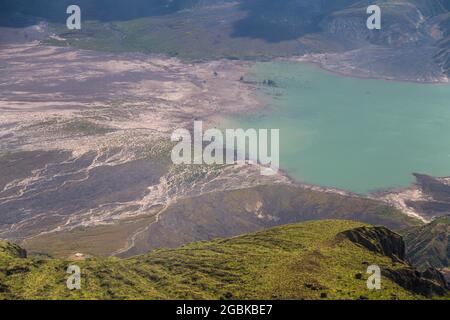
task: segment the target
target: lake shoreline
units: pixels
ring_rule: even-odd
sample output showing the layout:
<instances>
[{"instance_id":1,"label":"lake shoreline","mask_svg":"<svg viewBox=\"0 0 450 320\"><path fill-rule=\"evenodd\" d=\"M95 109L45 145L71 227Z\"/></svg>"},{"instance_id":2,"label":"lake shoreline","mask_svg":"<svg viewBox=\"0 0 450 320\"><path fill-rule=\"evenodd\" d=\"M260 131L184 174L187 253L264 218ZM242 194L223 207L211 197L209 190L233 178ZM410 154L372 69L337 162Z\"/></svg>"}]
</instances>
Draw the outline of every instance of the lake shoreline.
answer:
<instances>
[{"instance_id":1,"label":"lake shoreline","mask_svg":"<svg viewBox=\"0 0 450 320\"><path fill-rule=\"evenodd\" d=\"M372 75L365 75L360 72L355 72L355 70L351 64L344 66L338 66L329 63L325 63L318 58L321 54L306 54L306 55L294 57L286 58L280 58L274 60L283 61L309 63L314 65L325 71L332 73L336 75L353 78L367 80L378 80L390 82L403 83L410 83L428 85L446 85L450 84L450 79L444 74L440 77L435 77L429 80L422 80L407 78L403 77L399 75L394 76ZM367 70L364 71L368 72Z\"/></svg>"},{"instance_id":2,"label":"lake shoreline","mask_svg":"<svg viewBox=\"0 0 450 320\"><path fill-rule=\"evenodd\" d=\"M301 61L289 59L277 59L266 64L269 65L273 62L275 63L292 62L312 66L297 71L291 66L285 66L280 69L276 66L272 66L264 67L264 63L259 63L263 66L262 72L260 78L252 79L256 84L263 79L270 79L274 80L278 87L286 91L289 87L297 93L293 100L288 93L284 93L281 99L281 105L270 92L265 92L264 87L260 87L260 90L254 91L256 98L260 100L262 104L266 105L263 112L260 108L253 109L257 112L251 112L254 116L249 118L248 125L264 128L272 127L283 128L283 121L279 122L277 119L282 116L286 119L290 119L292 124L295 124L295 120L297 116L302 115L301 119L306 120L303 116L307 115L311 112L315 113L320 112L316 110L318 105L322 105L326 102L315 101L316 98L322 96L317 93L313 93L313 99L308 101L309 90L322 91L324 90L332 90L332 88L339 88L336 98L341 100L331 99L335 105L344 107L343 112L349 111L352 114L358 112L351 126L355 130L361 129L363 133L365 126L357 125L362 121L363 123L369 119L366 114L367 110L371 110L370 105L366 105L367 101L362 111L360 107L349 107L345 105L349 101L357 100L366 101L368 92L372 94L381 95L385 99L389 99L388 95L393 95L394 101L398 100L398 97L404 97L403 93L412 92L408 84L426 84L420 82L404 81L400 81L388 79L377 79L363 78L373 80L386 80L391 83L392 82L398 83L401 86L393 89L390 84L384 84L380 81L380 87L374 88L372 83L369 88L365 88L363 83L354 80L359 78L327 70L323 68L319 65L310 61ZM281 164L280 174L284 175L290 178L294 184L298 185L304 188L325 192L330 192L365 198L369 198L379 200L392 205L406 214L410 216L418 219L424 222L430 221L429 217L418 210L414 210L405 204L409 201L413 201L426 200L419 197L417 185L410 178L413 173L418 171L427 172L436 176L445 172L439 162L438 166L434 170L426 170L426 165L422 164L417 168L415 161L410 161L409 167L406 163L406 168L411 167L407 173L399 172L393 175L401 178L389 179L386 183L385 187L381 187L380 178L374 180L369 178L364 179L373 183L363 183L363 185L358 187L358 184L353 183L350 185L357 186L354 190L343 187L332 187L333 183L326 184L320 182L326 182L326 175L329 170L334 171L329 178L338 177L339 165L335 167L328 167L314 183L314 174L310 170L311 164L302 167L302 172L307 173L307 176L298 176L301 172L295 169L294 172L285 169L286 165ZM385 106L376 112L381 112L390 120L386 123L390 123L394 119L400 119L409 114L415 119L422 119L420 122L425 121L437 121L432 111L423 119L423 115L420 106L422 100L428 101L419 94L419 99L408 97L410 94L406 94L406 101L400 100L400 103L380 103ZM395 133L392 128L396 128L395 122L388 126L377 133L378 137L378 144L383 141L388 141L392 140L392 133ZM415 125L411 126L407 123L406 127L398 129L402 136L396 136L396 140L401 139L407 139L408 146L403 153L406 154L415 148L408 147L416 144L411 142L406 133L415 128ZM303 102L302 107L307 114L297 114L295 110L301 106L294 107L294 111L287 109L288 114L283 115L289 103L293 102L300 97ZM442 90L426 86L417 86L422 89L424 94L428 91L432 96L436 93L442 94ZM236 125L245 128L246 119L246 115L241 116L239 115L231 117L237 120ZM342 129L342 123L346 123L341 116L337 116L332 123L337 124L336 130ZM435 130L431 128L420 128L420 131L414 131L421 135L423 129L427 135L435 136ZM318 75L309 69L313 67L322 70L330 74L330 76L324 75ZM390 157L389 154L399 153L388 146L387 155L380 154L381 159L386 159ZM355 97L351 95L342 95L343 91L346 87L360 95ZM392 176L392 172L396 172L397 165L392 163L389 167L385 167L389 173L385 173ZM377 128L380 124L369 120L369 126L366 131L371 132L371 129ZM291 129L291 133L294 133L294 140L298 142L299 140L295 138L296 133L302 124L298 123ZM307 163L311 163L311 158L310 152L314 152L318 147L311 151L302 151L302 156L310 154ZM347 178L343 180L332 180L335 185L345 185ZM375 167L373 173L367 173L367 176L379 176L374 172L386 171ZM435 103L441 104L441 102L445 100L445 96L439 95ZM350 174L356 177L361 170L361 165L358 165L356 171ZM326 109L324 115L328 115L332 114L336 117L335 111ZM327 152L327 146L318 149L326 151L321 153L331 155L333 151ZM320 130L320 128L316 128L315 120L311 123L312 129ZM328 81L336 82L335 85L322 85ZM410 106L411 102L415 105L405 109L402 107L398 108L397 105L402 106ZM335 141L347 141L345 135ZM431 166L435 161L428 156L426 161L431 161ZM425 144L428 138L422 137L421 142ZM249 69L249 73L254 76L256 71ZM363 192L357 192L358 189L364 190L367 186L367 191ZM332 79L333 75L345 78L339 79L336 78ZM320 164L314 164L315 167L321 169ZM347 81L347 84L342 87L342 81ZM442 155L436 154L437 159L441 159ZM367 156L367 153L360 154L363 158ZM313 72L313 76L309 76L309 72ZM377 148L377 143L371 147ZM337 163L343 163L341 158ZM358 148L364 145L357 144ZM438 83L433 83L437 86L441 85ZM316 144L321 140L315 140ZM347 154L351 154L351 152L347 150ZM447 83L440 83L445 86ZM387 135L382 132L387 131ZM412 159L416 158L412 154ZM272 119L273 115L277 118ZM331 133L325 128L326 132ZM439 106L436 111L440 110ZM370 145L365 147L370 148ZM295 76L296 74L302 76ZM307 180L312 182L305 182ZM287 132L289 133L289 127Z\"/></svg>"}]
</instances>

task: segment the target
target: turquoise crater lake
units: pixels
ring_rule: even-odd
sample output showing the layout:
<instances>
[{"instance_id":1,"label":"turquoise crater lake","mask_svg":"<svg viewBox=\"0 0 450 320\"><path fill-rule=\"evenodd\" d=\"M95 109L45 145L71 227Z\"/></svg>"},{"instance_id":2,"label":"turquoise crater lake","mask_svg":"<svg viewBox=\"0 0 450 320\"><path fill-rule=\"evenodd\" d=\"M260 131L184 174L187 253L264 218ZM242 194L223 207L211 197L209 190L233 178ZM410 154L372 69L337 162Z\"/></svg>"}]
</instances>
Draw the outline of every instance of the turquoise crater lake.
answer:
<instances>
[{"instance_id":1,"label":"turquoise crater lake","mask_svg":"<svg viewBox=\"0 0 450 320\"><path fill-rule=\"evenodd\" d=\"M280 160L282 169L301 182L330 187L334 187L359 193L366 193L383 189L410 186L414 181L412 173L416 172L439 176L450 176L450 84L421 84L362 79L341 76L323 70L311 64L291 62L262 62L255 65L246 80L259 81L266 79L274 80L277 87L260 86L262 98L272 107L262 114L241 116L227 121L227 126L245 128L280 128Z\"/></svg>"}]
</instances>

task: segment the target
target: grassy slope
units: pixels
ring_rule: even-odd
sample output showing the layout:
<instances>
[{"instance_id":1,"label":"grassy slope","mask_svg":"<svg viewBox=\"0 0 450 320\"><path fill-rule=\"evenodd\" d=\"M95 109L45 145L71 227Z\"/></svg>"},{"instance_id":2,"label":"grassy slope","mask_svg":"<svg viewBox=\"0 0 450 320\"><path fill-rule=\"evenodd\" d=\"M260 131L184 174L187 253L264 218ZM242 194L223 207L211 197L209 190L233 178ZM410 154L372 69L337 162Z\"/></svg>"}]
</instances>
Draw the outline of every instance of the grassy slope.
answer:
<instances>
[{"instance_id":1,"label":"grassy slope","mask_svg":"<svg viewBox=\"0 0 450 320\"><path fill-rule=\"evenodd\" d=\"M238 298L279 299L318 299L322 297L337 299L355 299L362 296L372 299L408 299L421 298L383 277L381 291L370 291L366 289L366 264L376 264L383 268L397 269L406 266L402 263L393 263L390 258L369 251L347 240L338 241L335 237L340 232L363 225L356 222L327 220L284 226L261 232L229 239L193 243L177 249L152 251L148 254L124 260L113 258L94 258L83 261L72 262L60 260L46 260L35 258L17 258L17 248L5 250L0 247L0 298L29 299L52 299L56 298L71 299L169 299L177 298L200 299ZM65 270L70 263L80 265L82 272L82 291L69 291L65 285L67 277ZM362 279L357 279L356 274L362 274Z\"/></svg>"}]
</instances>

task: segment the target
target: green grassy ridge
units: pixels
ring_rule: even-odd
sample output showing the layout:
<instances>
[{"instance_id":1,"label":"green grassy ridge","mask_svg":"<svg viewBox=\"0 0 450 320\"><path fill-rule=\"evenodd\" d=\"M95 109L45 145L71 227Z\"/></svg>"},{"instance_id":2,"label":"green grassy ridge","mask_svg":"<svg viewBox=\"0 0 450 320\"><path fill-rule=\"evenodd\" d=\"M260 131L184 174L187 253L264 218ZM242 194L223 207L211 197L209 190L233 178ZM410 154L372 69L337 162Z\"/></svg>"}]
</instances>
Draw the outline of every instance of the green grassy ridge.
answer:
<instances>
[{"instance_id":1,"label":"green grassy ridge","mask_svg":"<svg viewBox=\"0 0 450 320\"><path fill-rule=\"evenodd\" d=\"M4 241L0 241L0 259L17 258L26 258L26 251L19 246L13 243Z\"/></svg>"},{"instance_id":2,"label":"green grassy ridge","mask_svg":"<svg viewBox=\"0 0 450 320\"><path fill-rule=\"evenodd\" d=\"M366 226L360 222L327 220L283 226L260 232L232 238L192 243L176 249L158 249L147 254L127 259L109 258L92 258L82 261L68 261L55 259L21 258L14 249L8 254L0 254L0 298L5 299L360 299L421 299L425 297L409 291L383 276L381 291L369 291L366 285L366 265L377 264L383 269L396 270L410 267L403 262L396 262L388 256L372 251L347 239L337 236L344 231ZM82 290L71 291L66 288L66 269L71 263L81 267Z\"/></svg>"}]
</instances>

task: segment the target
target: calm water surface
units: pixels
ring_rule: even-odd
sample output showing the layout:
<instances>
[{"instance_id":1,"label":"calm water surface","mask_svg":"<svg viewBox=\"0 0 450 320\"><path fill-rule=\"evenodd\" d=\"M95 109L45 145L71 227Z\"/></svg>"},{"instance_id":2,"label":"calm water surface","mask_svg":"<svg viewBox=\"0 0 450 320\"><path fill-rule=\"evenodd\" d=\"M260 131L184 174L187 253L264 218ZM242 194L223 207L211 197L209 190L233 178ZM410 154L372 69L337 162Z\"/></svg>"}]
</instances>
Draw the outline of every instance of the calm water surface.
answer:
<instances>
[{"instance_id":1,"label":"calm water surface","mask_svg":"<svg viewBox=\"0 0 450 320\"><path fill-rule=\"evenodd\" d=\"M365 80L341 76L330 73L310 64L289 62L268 62L256 64L251 73L252 80L261 81L265 79L275 80L277 88L261 87L261 94L272 107L271 112L231 119L228 124L234 127L251 128L280 128L280 153L281 167L299 181L325 186L335 187L361 193L388 188L409 186L414 180L412 172L426 173L437 176L450 176L450 85L444 84L435 85L392 82L377 80Z\"/></svg>"}]
</instances>

